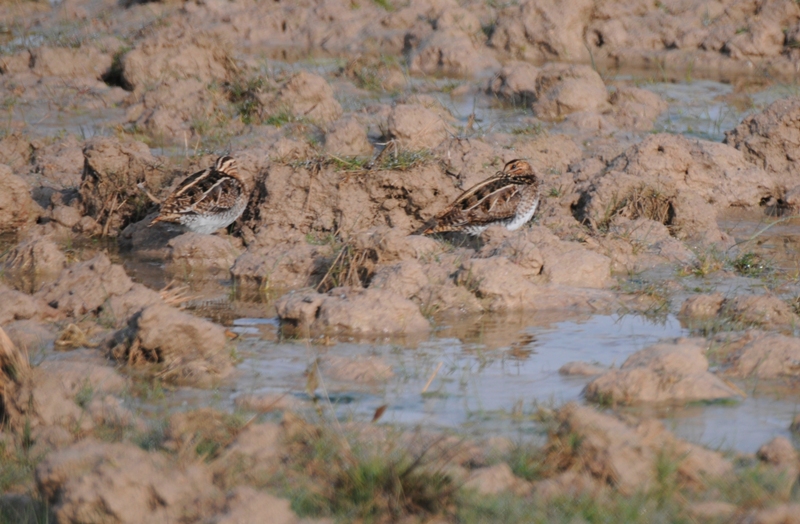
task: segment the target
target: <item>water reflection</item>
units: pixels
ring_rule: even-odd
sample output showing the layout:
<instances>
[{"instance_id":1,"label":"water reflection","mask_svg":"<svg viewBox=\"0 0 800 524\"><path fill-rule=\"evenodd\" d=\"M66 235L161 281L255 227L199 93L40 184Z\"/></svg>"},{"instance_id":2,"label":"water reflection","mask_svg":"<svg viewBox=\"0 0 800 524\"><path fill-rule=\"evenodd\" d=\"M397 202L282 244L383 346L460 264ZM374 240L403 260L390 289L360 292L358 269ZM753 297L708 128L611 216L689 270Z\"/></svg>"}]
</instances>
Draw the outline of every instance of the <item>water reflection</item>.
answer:
<instances>
[{"instance_id":1,"label":"water reflection","mask_svg":"<svg viewBox=\"0 0 800 524\"><path fill-rule=\"evenodd\" d=\"M243 359L231 398L244 394L289 393L299 400L308 400L305 371L314 360L332 356L356 359L377 357L391 366L395 375L385 383L357 385L351 382L337 382L323 373L324 390L317 389L318 399L326 392L340 419L370 420L378 406L389 405L381 421L402 426L448 429L475 435L505 435L514 438L544 438L539 416L541 408L554 408L570 401L582 401L582 390L589 378L559 375L559 367L576 360L617 367L634 352L660 340L689 334L673 315L658 323L639 315L610 315L578 316L568 320L538 319L536 314L506 318L491 316L441 327L434 338L411 348L387 344L338 343L320 347L302 341L273 343L278 327L275 319L238 319L233 328L245 337L238 350ZM738 404L696 404L685 407L627 408L633 414L658 417L680 437L717 448L751 452L776 435L789 436L788 426L800 406L789 396L753 395L750 389L751 396ZM425 394L423 389L434 373L434 378Z\"/></svg>"},{"instance_id":2,"label":"water reflection","mask_svg":"<svg viewBox=\"0 0 800 524\"><path fill-rule=\"evenodd\" d=\"M303 373L313 359L333 355L357 358L369 355L380 357L392 366L395 376L383 385L381 390L365 388L361 402L348 404L339 415L346 417L366 417L382 404L390 405L382 420L394 423L456 428L466 426L475 431L513 431L530 428L531 424L516 424L514 419L542 404L556 405L580 398L586 380L562 376L557 372L563 364L576 360L594 362L605 366L618 365L633 352L661 339L685 334L676 318L670 316L663 323L654 323L641 316L597 315L565 319L562 311L562 321L530 315L503 317L489 316L470 323L454 323L439 330L434 338L413 349L384 345L340 343L324 347L295 343L270 344L252 338L240 344L240 353L245 357L240 367L245 377L236 386L241 393L281 393L288 390L299 396L305 383ZM326 385L333 391L360 389L352 384L330 383ZM427 393L421 392L440 362L441 366ZM242 327L250 321L240 320Z\"/></svg>"}]
</instances>

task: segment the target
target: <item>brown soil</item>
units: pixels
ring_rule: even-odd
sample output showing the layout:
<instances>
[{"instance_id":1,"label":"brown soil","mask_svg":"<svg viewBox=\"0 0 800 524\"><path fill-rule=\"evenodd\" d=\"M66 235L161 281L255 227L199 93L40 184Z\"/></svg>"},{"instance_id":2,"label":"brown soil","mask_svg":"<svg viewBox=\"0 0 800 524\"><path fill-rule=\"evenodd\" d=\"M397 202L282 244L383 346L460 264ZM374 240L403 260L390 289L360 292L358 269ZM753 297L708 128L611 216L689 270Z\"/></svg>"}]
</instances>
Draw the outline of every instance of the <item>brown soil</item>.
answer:
<instances>
[{"instance_id":1,"label":"brown soil","mask_svg":"<svg viewBox=\"0 0 800 524\"><path fill-rule=\"evenodd\" d=\"M6 505L43 506L56 522L251 522L254 514L282 523L301 522L295 511L353 521L460 521L462 504L508 496L555 511L548 501L659 499L646 507L701 521L791 522L797 511L798 454L792 442L779 436L737 461L678 438L645 414L693 403L730 403L745 396L735 381L759 381L796 399L800 357L796 273L752 261L753 251L774 249L757 235L738 244L722 223L733 212L787 221L800 206L797 160L800 143L800 98L790 97L757 107L750 82L793 77L800 59L800 6L792 0L577 1L525 0L513 3L475 0L149 2L66 0L59 2L0 2L0 93L0 443L1 521L7 520ZM324 354L335 343L388 344L426 360L429 338L448 336L451 322L466 321L477 332L496 319L555 324L574 314L675 314L692 337L649 343L618 367L573 361L558 371L584 385L584 399L608 410L573 403L536 412L548 442L527 459L513 446L430 433L391 438L382 406L350 435L332 416L329 385L370 395L410 373L378 355ZM513 232L494 225L474 239L458 233L426 238L412 233L466 190L517 158L529 160L541 183L537 218ZM150 228L159 200L223 152L236 157L249 199L246 210L227 230L204 236L162 223ZM652 78L663 80L701 78L732 80L737 85L719 99L752 111L721 142L657 131L676 101L615 73L622 66L648 67ZM243 317L277 317L269 343L311 358L304 393L238 390L252 348L228 328ZM751 473L772 487L768 498L721 500ZM515 332L481 344L480 353L502 348L513 361L526 351ZM447 356L420 394L427 403L433 380L462 380ZM366 497L359 474L383 475ZM177 407L196 396L220 409Z\"/></svg>"}]
</instances>

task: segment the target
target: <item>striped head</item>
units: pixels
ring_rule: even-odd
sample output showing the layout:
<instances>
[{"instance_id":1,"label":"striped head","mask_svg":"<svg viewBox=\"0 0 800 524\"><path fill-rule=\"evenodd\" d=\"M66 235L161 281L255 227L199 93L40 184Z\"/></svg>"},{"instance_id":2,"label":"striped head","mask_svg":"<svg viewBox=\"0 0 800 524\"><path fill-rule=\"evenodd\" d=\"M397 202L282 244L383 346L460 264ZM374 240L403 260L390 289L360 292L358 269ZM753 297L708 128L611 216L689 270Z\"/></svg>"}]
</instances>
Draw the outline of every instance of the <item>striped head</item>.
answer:
<instances>
[{"instance_id":1,"label":"striped head","mask_svg":"<svg viewBox=\"0 0 800 524\"><path fill-rule=\"evenodd\" d=\"M511 179L520 179L520 182L531 183L536 180L532 167L527 161L519 159L515 159L506 163L502 171L502 176Z\"/></svg>"},{"instance_id":2,"label":"striped head","mask_svg":"<svg viewBox=\"0 0 800 524\"><path fill-rule=\"evenodd\" d=\"M237 179L240 179L238 171L238 165L235 159L228 155L223 155L218 158L215 162L214 166L214 170L220 172Z\"/></svg>"},{"instance_id":3,"label":"striped head","mask_svg":"<svg viewBox=\"0 0 800 524\"><path fill-rule=\"evenodd\" d=\"M523 161L517 158L506 163L499 175L513 184L532 185L539 185L539 180L534 173L530 164L524 160Z\"/></svg>"}]
</instances>

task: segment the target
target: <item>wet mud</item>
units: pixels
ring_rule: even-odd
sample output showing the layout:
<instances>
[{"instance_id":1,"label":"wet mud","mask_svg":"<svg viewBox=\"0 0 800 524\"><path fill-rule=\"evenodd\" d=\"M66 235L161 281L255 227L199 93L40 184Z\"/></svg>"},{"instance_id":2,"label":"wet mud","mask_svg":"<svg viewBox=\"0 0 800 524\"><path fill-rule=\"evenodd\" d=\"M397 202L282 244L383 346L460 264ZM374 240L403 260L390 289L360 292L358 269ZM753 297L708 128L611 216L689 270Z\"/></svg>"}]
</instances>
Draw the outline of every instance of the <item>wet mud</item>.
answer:
<instances>
[{"instance_id":1,"label":"wet mud","mask_svg":"<svg viewBox=\"0 0 800 524\"><path fill-rule=\"evenodd\" d=\"M257 522L253 516L269 514L274 522L602 522L625 513L631 522L794 522L800 513L798 441L800 394L799 175L800 100L795 82L800 12L795 1L640 2L578 1L565 16L558 3L536 0L506 3L476 1L130 2L68 0L0 4L0 522ZM475 238L458 232L423 237L413 233L465 191L519 157L529 162L540 183L541 201L533 221L514 232L494 225ZM223 153L235 157L246 196L246 209L231 226L208 236L155 220L161 202L190 174L209 167Z\"/></svg>"}]
</instances>

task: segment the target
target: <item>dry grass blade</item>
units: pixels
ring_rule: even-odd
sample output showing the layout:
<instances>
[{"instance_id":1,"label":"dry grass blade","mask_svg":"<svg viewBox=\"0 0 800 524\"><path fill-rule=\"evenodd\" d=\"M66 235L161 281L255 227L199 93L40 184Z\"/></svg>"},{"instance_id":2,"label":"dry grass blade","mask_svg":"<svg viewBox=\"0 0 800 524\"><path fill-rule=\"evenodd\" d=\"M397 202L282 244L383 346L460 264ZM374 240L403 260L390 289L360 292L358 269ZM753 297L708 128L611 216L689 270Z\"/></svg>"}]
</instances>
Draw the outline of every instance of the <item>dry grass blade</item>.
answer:
<instances>
[{"instance_id":1,"label":"dry grass blade","mask_svg":"<svg viewBox=\"0 0 800 524\"><path fill-rule=\"evenodd\" d=\"M98 345L89 341L86 333L78 326L76 324L70 323L61 333L58 338L54 343L55 348L58 350L64 350L64 351L81 347L95 347Z\"/></svg>"},{"instance_id":2,"label":"dry grass blade","mask_svg":"<svg viewBox=\"0 0 800 524\"><path fill-rule=\"evenodd\" d=\"M373 416L372 421L373 423L378 421L383 415L388 407L388 405L387 404L383 404L376 409Z\"/></svg>"},{"instance_id":3,"label":"dry grass blade","mask_svg":"<svg viewBox=\"0 0 800 524\"><path fill-rule=\"evenodd\" d=\"M800 218L800 214L795 214L782 217L769 223L765 226L749 237L735 243L728 248L726 252L736 248L741 245L746 245L759 237L767 231L773 227L784 222Z\"/></svg>"},{"instance_id":4,"label":"dry grass blade","mask_svg":"<svg viewBox=\"0 0 800 524\"><path fill-rule=\"evenodd\" d=\"M10 416L15 410L12 404L12 398L16 392L19 386L30 374L30 366L27 354L15 347L15 346L4 330L0 327L0 422L2 422Z\"/></svg>"},{"instance_id":5,"label":"dry grass blade","mask_svg":"<svg viewBox=\"0 0 800 524\"><path fill-rule=\"evenodd\" d=\"M669 224L671 220L672 206L672 199L666 195L651 188L640 187L642 188L636 188L628 198L627 209L628 213L632 219L640 218L647 218L665 224Z\"/></svg>"},{"instance_id":6,"label":"dry grass blade","mask_svg":"<svg viewBox=\"0 0 800 524\"><path fill-rule=\"evenodd\" d=\"M319 375L318 362L316 359L310 369L306 371L307 380L306 385L306 391L310 397L315 398L315 393L317 388L319 384Z\"/></svg>"},{"instance_id":7,"label":"dry grass blade","mask_svg":"<svg viewBox=\"0 0 800 524\"><path fill-rule=\"evenodd\" d=\"M436 368L423 388L421 392L423 394L425 394L435 378L438 374L444 362L440 361Z\"/></svg>"},{"instance_id":8,"label":"dry grass blade","mask_svg":"<svg viewBox=\"0 0 800 524\"><path fill-rule=\"evenodd\" d=\"M177 285L174 280L169 282L166 286L159 291L161 297L165 304L180 308L182 304L198 298L198 295L191 295L188 293L189 287L185 285Z\"/></svg>"},{"instance_id":9,"label":"dry grass blade","mask_svg":"<svg viewBox=\"0 0 800 524\"><path fill-rule=\"evenodd\" d=\"M358 249L353 243L348 241L344 243L337 249L336 254L327 271L317 286L315 290L325 292L337 287L354 287L358 288L365 287L374 269L377 256L373 249Z\"/></svg>"},{"instance_id":10,"label":"dry grass blade","mask_svg":"<svg viewBox=\"0 0 800 524\"><path fill-rule=\"evenodd\" d=\"M7 380L17 382L30 372L30 365L27 356L15 346L4 330L0 326L0 373L0 380Z\"/></svg>"},{"instance_id":11,"label":"dry grass blade","mask_svg":"<svg viewBox=\"0 0 800 524\"><path fill-rule=\"evenodd\" d=\"M607 230L614 218L619 216L633 220L640 218L647 218L671 227L674 216L673 197L659 190L643 185L634 188L626 195L617 195L607 204L602 216L591 221L597 230Z\"/></svg>"}]
</instances>

